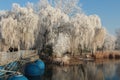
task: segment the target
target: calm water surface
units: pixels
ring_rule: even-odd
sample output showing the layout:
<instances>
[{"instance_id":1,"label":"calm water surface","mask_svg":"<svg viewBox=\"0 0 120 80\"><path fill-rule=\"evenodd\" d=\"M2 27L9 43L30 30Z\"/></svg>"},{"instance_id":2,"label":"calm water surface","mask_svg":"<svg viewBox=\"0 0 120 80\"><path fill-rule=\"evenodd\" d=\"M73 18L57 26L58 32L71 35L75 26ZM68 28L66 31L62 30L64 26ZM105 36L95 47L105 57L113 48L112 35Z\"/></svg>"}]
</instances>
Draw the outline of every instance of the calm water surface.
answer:
<instances>
[{"instance_id":1,"label":"calm water surface","mask_svg":"<svg viewBox=\"0 0 120 80\"><path fill-rule=\"evenodd\" d=\"M41 76L32 77L28 77L29 79L30 80L120 80L120 61L118 62L110 62L98 64L99 63L90 62L86 62L83 64L82 64L75 66L61 66L63 67L53 65L51 66L52 65L47 65L46 68L46 70L41 72Z\"/></svg>"}]
</instances>

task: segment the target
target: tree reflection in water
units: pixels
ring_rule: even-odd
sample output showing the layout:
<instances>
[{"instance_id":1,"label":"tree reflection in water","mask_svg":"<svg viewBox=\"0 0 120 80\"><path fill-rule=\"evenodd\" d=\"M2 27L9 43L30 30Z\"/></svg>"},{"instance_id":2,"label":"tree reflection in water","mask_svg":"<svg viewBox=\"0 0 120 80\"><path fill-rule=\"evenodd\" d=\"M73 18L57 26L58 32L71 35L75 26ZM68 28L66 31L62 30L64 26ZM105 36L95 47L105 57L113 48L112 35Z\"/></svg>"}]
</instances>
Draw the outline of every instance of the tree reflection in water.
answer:
<instances>
[{"instance_id":1,"label":"tree reflection in water","mask_svg":"<svg viewBox=\"0 0 120 80\"><path fill-rule=\"evenodd\" d=\"M115 64L105 64L103 70L105 77L107 77L111 78L115 76L116 72L116 68Z\"/></svg>"},{"instance_id":2,"label":"tree reflection in water","mask_svg":"<svg viewBox=\"0 0 120 80\"><path fill-rule=\"evenodd\" d=\"M104 77L102 71L98 71L98 74L96 74L97 70L96 66L92 64L89 64L89 67L88 64L80 64L82 65L74 66L65 66L59 67L61 66L56 66L52 67L52 71L51 69L52 73L51 71L52 74L51 79L49 78L51 77L48 78L47 76L45 80L47 79L48 80L105 80L102 78Z\"/></svg>"},{"instance_id":3,"label":"tree reflection in water","mask_svg":"<svg viewBox=\"0 0 120 80\"><path fill-rule=\"evenodd\" d=\"M120 80L120 64L113 63L97 64L90 62L88 63L86 63L75 66L51 66L50 67L48 66L45 72L45 73L40 80Z\"/></svg>"}]
</instances>

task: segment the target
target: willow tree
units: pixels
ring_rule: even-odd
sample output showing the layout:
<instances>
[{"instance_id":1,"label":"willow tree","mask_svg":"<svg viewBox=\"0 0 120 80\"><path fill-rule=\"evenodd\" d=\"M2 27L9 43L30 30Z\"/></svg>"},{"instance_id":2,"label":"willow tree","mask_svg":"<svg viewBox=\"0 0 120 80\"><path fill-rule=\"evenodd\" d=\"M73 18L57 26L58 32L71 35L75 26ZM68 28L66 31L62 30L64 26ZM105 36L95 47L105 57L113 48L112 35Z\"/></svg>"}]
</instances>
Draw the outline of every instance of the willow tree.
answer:
<instances>
[{"instance_id":1,"label":"willow tree","mask_svg":"<svg viewBox=\"0 0 120 80\"><path fill-rule=\"evenodd\" d=\"M100 19L97 15L91 15L89 16L83 13L81 10L80 6L78 5L79 1L80 0L40 0L40 1L37 6L34 7L33 5L29 3L27 6L23 7L17 4L13 4L12 10L1 13L0 16L2 16L2 18L0 18L0 24L2 31L2 37L5 41L6 44L13 47L20 47L20 49L29 49L33 48L42 50L47 51L48 48L46 47L52 47L50 48L53 52L52 53L53 55L62 56L66 53L68 52L72 54L73 55L78 55L78 53L82 53L82 51L86 49L93 50L95 51L97 48L103 44L105 32L104 28L102 26ZM49 52L48 50L47 54Z\"/></svg>"},{"instance_id":2,"label":"willow tree","mask_svg":"<svg viewBox=\"0 0 120 80\"><path fill-rule=\"evenodd\" d=\"M97 28L99 29L95 29L95 33L94 38L92 44L92 53L95 53L97 49L98 48L102 48L104 43L106 31L104 28Z\"/></svg>"},{"instance_id":3,"label":"willow tree","mask_svg":"<svg viewBox=\"0 0 120 80\"><path fill-rule=\"evenodd\" d=\"M103 46L104 50L114 50L115 48L116 37L114 37L114 36L107 33L105 36L105 38Z\"/></svg>"},{"instance_id":4,"label":"willow tree","mask_svg":"<svg viewBox=\"0 0 120 80\"><path fill-rule=\"evenodd\" d=\"M15 20L10 16L11 17L3 18L1 21L1 30L2 40L2 44L4 42L4 44L10 47L10 46L17 47L18 42L19 43L18 39L16 39L16 36L18 35L12 33L15 32L16 34L16 30L13 29L16 28L17 24L17 20ZM3 46L5 45L0 45ZM9 47L5 47L7 48ZM3 40L4 40L5 41L3 41ZM6 49L6 50L7 50L8 49Z\"/></svg>"},{"instance_id":5,"label":"willow tree","mask_svg":"<svg viewBox=\"0 0 120 80\"><path fill-rule=\"evenodd\" d=\"M55 38L57 37L57 33L56 32L58 28L60 25L65 23L69 21L69 17L60 10L60 9L52 7L53 6L48 5L47 7L40 10L39 17L39 21L38 28L39 28L37 32L39 32L38 39L39 37L40 39L39 35L40 37L42 35L44 39L44 43L43 41L44 44L44 47L51 46L53 46L55 42Z\"/></svg>"},{"instance_id":6,"label":"willow tree","mask_svg":"<svg viewBox=\"0 0 120 80\"><path fill-rule=\"evenodd\" d=\"M120 50L120 29L117 29L116 32L116 43L115 48L118 50Z\"/></svg>"},{"instance_id":7,"label":"willow tree","mask_svg":"<svg viewBox=\"0 0 120 80\"><path fill-rule=\"evenodd\" d=\"M76 46L78 47L80 46L81 51L85 49L96 50L95 46L96 47L100 45L100 44L102 45L104 41L104 39L105 31L103 27L102 29L100 18L96 15L92 15L88 16L84 14L78 14L74 17L73 18L72 20L71 20L74 25L76 38L73 39L78 41ZM74 42L76 42L75 40Z\"/></svg>"},{"instance_id":8,"label":"willow tree","mask_svg":"<svg viewBox=\"0 0 120 80\"><path fill-rule=\"evenodd\" d=\"M75 12L74 15L75 16L70 16L70 14L69 13L73 11L75 9L77 9L78 5L77 6L78 0L74 1L73 4L74 5L70 5L72 1L70 3L70 0L64 1L51 0L50 2L47 0L43 0L45 1L40 1L42 2L38 5L39 9L38 11L37 9L39 16L39 25L38 23L39 28L37 32L39 32L39 35L37 36L44 35L42 40L46 40L45 41L43 45L51 45L51 46L53 49L53 54L56 53L58 53L58 55L68 52L72 53L72 55L77 54L75 53L80 53L82 50L87 49L92 49L93 51L94 47L99 46L98 45L98 43L95 43L96 36L95 33L97 34L96 32L96 28L101 29L102 29L102 25L100 19L97 15L93 15L87 16L86 14L82 13L81 14L81 9L79 6L79 12ZM62 6L62 2L63 4L67 4L66 6ZM70 7L70 10L67 10L68 7ZM38 41L42 42L43 41L39 39ZM102 36L103 38L101 39L104 40L104 37L104 36ZM73 29L69 31L69 28ZM64 31L59 31L61 29ZM91 34L91 36L88 35ZM101 42L102 45L102 40ZM102 34L104 35L104 33ZM39 36L38 38L40 38ZM42 3L44 4L41 4ZM65 44L67 45L64 45ZM94 43L94 46L93 45Z\"/></svg>"},{"instance_id":9,"label":"willow tree","mask_svg":"<svg viewBox=\"0 0 120 80\"><path fill-rule=\"evenodd\" d=\"M13 4L13 6L12 10L5 13L1 20L1 31L2 37L5 41L5 45L6 44L12 47L17 47L21 49L28 49L32 48L32 45L33 47L35 41L35 37L34 35L35 31L37 28L38 20L38 16L34 13L33 9L29 7L30 8L25 7L21 7L17 4Z\"/></svg>"},{"instance_id":10,"label":"willow tree","mask_svg":"<svg viewBox=\"0 0 120 80\"><path fill-rule=\"evenodd\" d=\"M38 19L39 19L37 14L35 14L32 8L28 7L21 7L17 4L14 4L13 7L13 12L16 12L18 23L17 25L19 29L18 29L20 33L19 36L20 34L21 48L26 49L32 48L33 44L34 46L35 38L35 34L34 36L35 32L36 28L37 30Z\"/></svg>"},{"instance_id":11,"label":"willow tree","mask_svg":"<svg viewBox=\"0 0 120 80\"><path fill-rule=\"evenodd\" d=\"M89 41L90 43L94 35L94 30L90 25L90 21L87 15L83 14L77 14L76 16L71 19L72 25L73 23L75 30L74 28L74 33L73 34L75 35L73 39L74 40L73 43L74 46L74 43L77 48L75 48L80 50L74 50L77 51L82 51L84 49L88 47L89 43ZM89 38L89 34L91 33L91 38ZM79 53L81 52L76 52ZM75 51L74 53L76 53Z\"/></svg>"}]
</instances>

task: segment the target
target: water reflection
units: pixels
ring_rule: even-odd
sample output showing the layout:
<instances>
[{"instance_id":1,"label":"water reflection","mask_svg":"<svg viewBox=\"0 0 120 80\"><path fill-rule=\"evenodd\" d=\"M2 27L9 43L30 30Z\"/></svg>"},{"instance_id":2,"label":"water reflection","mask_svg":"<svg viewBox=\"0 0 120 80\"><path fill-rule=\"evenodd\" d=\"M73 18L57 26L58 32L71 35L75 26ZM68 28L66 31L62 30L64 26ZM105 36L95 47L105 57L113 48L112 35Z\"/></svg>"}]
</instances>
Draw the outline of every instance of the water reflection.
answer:
<instances>
[{"instance_id":1,"label":"water reflection","mask_svg":"<svg viewBox=\"0 0 120 80\"><path fill-rule=\"evenodd\" d=\"M98 64L90 62L88 63L86 63L75 66L63 66L65 67L61 66L63 67L55 66L47 66L47 69L46 69L44 74L38 77L34 77L31 79L29 80L120 80L120 64L118 63L112 63Z\"/></svg>"}]
</instances>

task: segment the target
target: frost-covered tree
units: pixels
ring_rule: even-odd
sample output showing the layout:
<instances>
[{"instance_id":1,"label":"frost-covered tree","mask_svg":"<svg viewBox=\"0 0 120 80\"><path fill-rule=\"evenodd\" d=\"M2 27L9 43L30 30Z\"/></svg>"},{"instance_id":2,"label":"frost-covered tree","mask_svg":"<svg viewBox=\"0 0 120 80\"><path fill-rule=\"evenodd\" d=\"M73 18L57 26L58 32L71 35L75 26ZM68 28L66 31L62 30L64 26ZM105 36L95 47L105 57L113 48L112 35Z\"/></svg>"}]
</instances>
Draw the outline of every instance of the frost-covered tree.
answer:
<instances>
[{"instance_id":1,"label":"frost-covered tree","mask_svg":"<svg viewBox=\"0 0 120 80\"><path fill-rule=\"evenodd\" d=\"M41 29L40 29L41 31L40 32L42 35L45 34L44 38L45 40L45 44L53 45L54 46L53 51L55 51L55 53L59 52L60 47L60 46L57 46L55 46L61 43L59 41L65 41L66 38L58 39L59 38L60 38L59 34L67 35L67 39L69 39L68 43L69 42L71 46L69 46L69 49L71 48L71 50L72 51L68 50L69 51L73 53L71 54L80 53L78 52L86 48L93 49L93 42L96 40L93 40L95 36L95 28L101 28L101 22L99 17L95 15L92 15L88 16L82 13L79 13L81 12L81 8L77 5L79 1L80 0L74 0L76 1L70 0L65 0L67 1L60 0L62 1L56 0L49 0L51 1L45 0L40 0L40 2L37 7L38 10L37 10L40 17L39 25ZM73 27L73 31L72 32L68 32L71 34L64 33L66 29L67 28L63 28L68 26L63 24L69 23L69 24L71 25L68 25ZM63 29L63 33L57 32L59 31L58 28L61 28L62 24L64 27L62 27ZM76 15L69 19L69 18L71 14L75 14ZM94 43L95 44L94 47L98 45L98 43ZM64 53L68 51L66 50L64 50L64 52L62 51ZM54 41L56 41L57 39L58 43ZM62 42L61 45L64 44ZM91 34L91 36L88 35ZM73 11L74 13L71 12ZM71 24L70 23L72 23L72 26ZM62 49L63 47L61 46ZM78 12L76 12L77 10ZM64 5L65 4L67 5ZM77 13L79 14L76 14ZM65 16L67 17L64 17Z\"/></svg>"},{"instance_id":2,"label":"frost-covered tree","mask_svg":"<svg viewBox=\"0 0 120 80\"><path fill-rule=\"evenodd\" d=\"M1 22L0 26L1 24L2 37L5 41L5 45L6 44L12 47L17 47L21 49L29 49L34 45L35 39L35 34L34 36L35 31L37 28L38 19L38 15L35 14L32 8L28 7L19 7L21 6L17 4L13 4L13 7L11 11L7 11L3 16L1 16L2 18L0 24Z\"/></svg>"},{"instance_id":3,"label":"frost-covered tree","mask_svg":"<svg viewBox=\"0 0 120 80\"><path fill-rule=\"evenodd\" d=\"M66 14L71 16L72 15L76 14L77 13L81 13L81 7L79 3L80 0L50 0L51 5L52 5L57 8L58 8Z\"/></svg>"},{"instance_id":4,"label":"frost-covered tree","mask_svg":"<svg viewBox=\"0 0 120 80\"><path fill-rule=\"evenodd\" d=\"M35 11L39 13L40 10L47 7L49 5L53 7L58 8L63 12L68 15L71 16L75 15L77 13L82 13L81 9L82 11L81 7L80 3L79 5L80 0L39 0L38 4L36 5L35 6Z\"/></svg>"},{"instance_id":5,"label":"frost-covered tree","mask_svg":"<svg viewBox=\"0 0 120 80\"><path fill-rule=\"evenodd\" d=\"M48 5L45 9L41 9L39 15L39 19L38 28L39 28L37 32L39 32L38 36L43 35L44 41L43 43L44 47L49 46L53 46L55 43L55 38L57 37L57 33L56 33L58 29L58 28L60 25L65 23L69 21L69 16L63 13L60 9L52 7L53 6ZM39 36L38 38L40 38Z\"/></svg>"},{"instance_id":6,"label":"frost-covered tree","mask_svg":"<svg viewBox=\"0 0 120 80\"><path fill-rule=\"evenodd\" d=\"M103 46L104 50L114 50L115 48L115 43L116 39L113 35L107 34L106 34Z\"/></svg>"},{"instance_id":7,"label":"frost-covered tree","mask_svg":"<svg viewBox=\"0 0 120 80\"><path fill-rule=\"evenodd\" d=\"M102 45L104 41L104 39L105 31L103 27L102 29L100 18L96 15L92 15L88 16L84 14L77 14L76 17L73 17L72 22L73 23L75 28L75 32L76 38L80 39L76 41L80 41L78 43L82 50L85 49L89 49L94 51L94 54L96 49L97 49L97 46Z\"/></svg>"},{"instance_id":8,"label":"frost-covered tree","mask_svg":"<svg viewBox=\"0 0 120 80\"><path fill-rule=\"evenodd\" d=\"M116 32L116 43L115 48L118 50L120 50L120 29L117 29Z\"/></svg>"},{"instance_id":9,"label":"frost-covered tree","mask_svg":"<svg viewBox=\"0 0 120 80\"><path fill-rule=\"evenodd\" d=\"M37 30L38 18L39 20L37 13L36 15L31 7L21 7L17 4L13 4L13 12L15 12L17 16L18 23L17 26L20 33L20 35L21 39L20 39L22 43L21 42L22 46L23 47L27 49L31 48L34 44L35 40L35 35L34 35L36 28Z\"/></svg>"},{"instance_id":10,"label":"frost-covered tree","mask_svg":"<svg viewBox=\"0 0 120 80\"><path fill-rule=\"evenodd\" d=\"M78 6L78 4L79 0L41 0L39 1L37 6L33 6L35 5L31 3L26 4L28 5L24 7L22 7L18 4L13 4L12 10L8 11L4 11L0 13L0 23L2 39L4 39L6 45L14 47L20 47L20 49L29 49L33 48L38 49L45 51L49 50L48 49L48 48L52 51L52 55L54 55L58 57L61 57L65 55L65 53L70 53L73 55L80 55L78 54L83 52L82 51L87 49L87 50L91 51L92 50L95 54L95 52L97 48L102 46L104 41L106 31L102 26L100 19L97 15L87 15L82 12L80 6ZM49 53L49 51L47 52L44 53Z\"/></svg>"},{"instance_id":11,"label":"frost-covered tree","mask_svg":"<svg viewBox=\"0 0 120 80\"><path fill-rule=\"evenodd\" d=\"M94 38L92 44L92 48L93 52L91 53L95 53L97 49L98 48L102 48L104 43L106 31L104 28L97 28L96 30L95 28L95 33Z\"/></svg>"}]
</instances>

